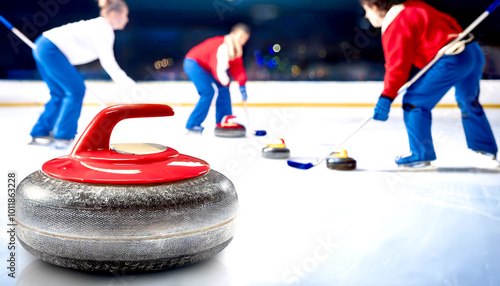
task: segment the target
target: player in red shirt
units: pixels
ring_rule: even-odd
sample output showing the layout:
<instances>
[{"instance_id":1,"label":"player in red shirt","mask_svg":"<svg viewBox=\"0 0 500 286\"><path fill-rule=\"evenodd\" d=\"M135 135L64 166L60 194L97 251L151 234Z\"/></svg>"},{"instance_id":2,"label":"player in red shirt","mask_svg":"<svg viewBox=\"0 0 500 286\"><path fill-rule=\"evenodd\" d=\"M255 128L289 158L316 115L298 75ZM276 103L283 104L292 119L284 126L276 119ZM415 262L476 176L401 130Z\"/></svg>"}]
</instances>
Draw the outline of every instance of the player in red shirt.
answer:
<instances>
[{"instance_id":1,"label":"player in red shirt","mask_svg":"<svg viewBox=\"0 0 500 286\"><path fill-rule=\"evenodd\" d=\"M409 138L411 155L396 158L396 162L399 166L416 168L430 166L430 162L436 159L431 133L431 111L451 87L455 87L456 99L462 113L462 121L468 147L476 152L488 166L495 167L499 166L496 156L498 149L490 125L478 100L484 62L484 57L478 44L469 40L462 41L458 49L451 50L431 67L421 78L408 88L403 98L404 120ZM392 0L360 0L368 18L374 27L382 27L382 41L386 63L386 72L384 80L384 89L375 108L373 119L387 121L391 103L398 94L398 90L409 80L412 66L421 69L431 61L440 49L458 36L462 29L454 18L419 0L400 1L396 6Z\"/></svg>"},{"instance_id":2,"label":"player in red shirt","mask_svg":"<svg viewBox=\"0 0 500 286\"><path fill-rule=\"evenodd\" d=\"M187 121L186 128L191 131L201 133L204 129L201 125L207 116L215 91L213 87L213 83L217 87L218 93L216 101L216 123L220 124L224 116L232 114L232 110L229 89L230 79L228 73L240 84L240 90L243 100L247 100L247 94L245 86L247 77L242 58L243 52L243 48L250 36L250 28L244 24L236 24L228 35L211 38L192 48L186 56L184 63L184 70L194 84L201 98Z\"/></svg>"}]
</instances>

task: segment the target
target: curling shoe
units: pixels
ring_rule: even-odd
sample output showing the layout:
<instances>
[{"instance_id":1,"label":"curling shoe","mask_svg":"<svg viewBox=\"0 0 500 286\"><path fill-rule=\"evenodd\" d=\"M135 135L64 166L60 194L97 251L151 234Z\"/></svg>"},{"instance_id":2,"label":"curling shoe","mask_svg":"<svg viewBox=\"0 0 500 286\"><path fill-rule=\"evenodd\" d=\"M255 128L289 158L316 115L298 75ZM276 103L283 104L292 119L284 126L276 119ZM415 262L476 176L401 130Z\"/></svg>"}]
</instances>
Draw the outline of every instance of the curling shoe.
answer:
<instances>
[{"instance_id":1,"label":"curling shoe","mask_svg":"<svg viewBox=\"0 0 500 286\"><path fill-rule=\"evenodd\" d=\"M71 145L73 140L60 139L56 139L55 138L53 147L58 150L67 150L70 146Z\"/></svg>"},{"instance_id":2,"label":"curling shoe","mask_svg":"<svg viewBox=\"0 0 500 286\"><path fill-rule=\"evenodd\" d=\"M410 155L396 157L395 161L398 166L398 169L402 171L433 171L437 168L431 165L431 161L435 159L434 157L432 160L422 160L420 159L416 156L411 153L410 154Z\"/></svg>"},{"instance_id":3,"label":"curling shoe","mask_svg":"<svg viewBox=\"0 0 500 286\"><path fill-rule=\"evenodd\" d=\"M202 133L204 129L204 127L200 126L196 126L192 128L187 128L187 132L186 135L202 135Z\"/></svg>"},{"instance_id":4,"label":"curling shoe","mask_svg":"<svg viewBox=\"0 0 500 286\"><path fill-rule=\"evenodd\" d=\"M32 140L28 145L44 146L48 146L52 144L54 141L54 137L52 136L34 136L33 135Z\"/></svg>"},{"instance_id":5,"label":"curling shoe","mask_svg":"<svg viewBox=\"0 0 500 286\"><path fill-rule=\"evenodd\" d=\"M496 160L496 155L481 151L474 151L473 163L475 167L482 169L500 169L500 162Z\"/></svg>"}]
</instances>

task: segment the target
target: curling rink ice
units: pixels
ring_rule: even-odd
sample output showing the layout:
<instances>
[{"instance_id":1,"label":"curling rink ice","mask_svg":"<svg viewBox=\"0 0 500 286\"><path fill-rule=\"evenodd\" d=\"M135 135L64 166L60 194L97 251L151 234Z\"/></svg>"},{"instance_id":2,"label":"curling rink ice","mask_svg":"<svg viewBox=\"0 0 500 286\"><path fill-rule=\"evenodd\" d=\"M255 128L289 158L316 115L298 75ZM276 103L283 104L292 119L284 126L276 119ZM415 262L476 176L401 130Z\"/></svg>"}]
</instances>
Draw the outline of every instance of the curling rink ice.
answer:
<instances>
[{"instance_id":1,"label":"curling rink ice","mask_svg":"<svg viewBox=\"0 0 500 286\"><path fill-rule=\"evenodd\" d=\"M7 172L17 172L18 182L50 159L70 152L26 145L30 140L29 131L44 107L32 103L44 103L48 98L46 86L39 82L0 82L1 174L3 178L0 206L3 227L0 249L1 285L318 285L500 285L500 173L481 171L472 167L473 155L467 149L461 123L461 113L454 105L453 90L448 94L433 112L433 135L438 158L434 164L440 168L438 172L398 172L393 161L395 156L407 153L408 143L398 98L387 122L370 122L343 146L359 165L355 171L335 171L327 169L325 163L309 170L299 170L288 167L285 160L262 159L261 149L276 138L284 138L293 157L307 157L311 160L324 155L330 147L341 141L364 119L372 114L382 83L313 83L252 82L248 84L250 124L252 129L265 129L269 134L265 137L252 137L247 129L247 138L227 139L214 137L214 106L209 113L202 136L186 135L184 125L198 96L190 83L140 83L146 93L124 96L116 94L114 84L101 82L90 82L87 86L108 102L139 102L170 103L177 115L166 118L131 119L119 123L113 133L111 143L140 142L159 143L209 162L212 168L226 175L234 184L239 196L240 212L235 238L226 249L211 259L194 265L173 270L133 275L95 275L57 267L37 259L16 244L16 280L7 276L8 242L7 229ZM492 126L496 139L500 142L500 81L483 81L481 101ZM102 108L89 93L79 123L79 134ZM234 107L233 112L243 124L247 123L236 86L232 86Z\"/></svg>"}]
</instances>

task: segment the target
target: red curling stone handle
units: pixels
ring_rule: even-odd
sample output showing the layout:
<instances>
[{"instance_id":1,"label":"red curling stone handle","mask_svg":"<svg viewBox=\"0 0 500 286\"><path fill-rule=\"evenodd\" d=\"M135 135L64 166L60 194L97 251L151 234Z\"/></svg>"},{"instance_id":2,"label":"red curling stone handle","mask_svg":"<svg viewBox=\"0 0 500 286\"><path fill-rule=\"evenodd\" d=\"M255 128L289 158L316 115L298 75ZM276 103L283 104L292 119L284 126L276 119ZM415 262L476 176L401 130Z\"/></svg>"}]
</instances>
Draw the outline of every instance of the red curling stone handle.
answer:
<instances>
[{"instance_id":1,"label":"red curling stone handle","mask_svg":"<svg viewBox=\"0 0 500 286\"><path fill-rule=\"evenodd\" d=\"M127 105L123 105L116 105L108 107L103 110L98 114L96 116L83 133L71 152L70 156L76 157L80 154L97 151L110 150L110 140L111 134L116 124L125 119L155 117L173 116L174 112L171 106L159 104L131 104Z\"/></svg>"},{"instance_id":2,"label":"red curling stone handle","mask_svg":"<svg viewBox=\"0 0 500 286\"><path fill-rule=\"evenodd\" d=\"M85 183L112 184L144 184L170 182L196 177L207 173L210 169L209 163L199 159L178 153L175 149L170 148L158 153L137 155L125 154L113 151L110 146L110 136L116 124L125 119L137 118L170 116L174 115L172 108L167 105L153 104L132 104L130 105L119 105L106 108L99 113L89 125L76 144L70 155L64 156L48 161L42 166L42 170L48 175L59 179Z\"/></svg>"}]
</instances>

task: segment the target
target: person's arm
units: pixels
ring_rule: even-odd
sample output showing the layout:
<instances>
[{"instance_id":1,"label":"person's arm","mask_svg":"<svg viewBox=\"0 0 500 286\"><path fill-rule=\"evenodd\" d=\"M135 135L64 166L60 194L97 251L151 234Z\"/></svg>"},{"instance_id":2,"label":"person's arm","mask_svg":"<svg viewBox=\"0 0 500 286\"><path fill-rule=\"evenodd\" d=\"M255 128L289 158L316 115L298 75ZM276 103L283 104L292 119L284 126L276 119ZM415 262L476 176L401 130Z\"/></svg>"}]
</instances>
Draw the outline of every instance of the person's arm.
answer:
<instances>
[{"instance_id":1,"label":"person's arm","mask_svg":"<svg viewBox=\"0 0 500 286\"><path fill-rule=\"evenodd\" d=\"M100 37L95 37L94 43L100 62L103 68L108 74L112 79L115 83L126 85L131 85L135 83L120 67L116 61L114 54L113 48L114 42L114 33L105 36L103 32Z\"/></svg>"},{"instance_id":2,"label":"person's arm","mask_svg":"<svg viewBox=\"0 0 500 286\"><path fill-rule=\"evenodd\" d=\"M235 61L230 62L229 72L234 79L239 83L240 87L245 85L247 81L247 76L246 71L243 64L243 59L240 57L233 60Z\"/></svg>"},{"instance_id":3,"label":"person's arm","mask_svg":"<svg viewBox=\"0 0 500 286\"><path fill-rule=\"evenodd\" d=\"M386 70L384 80L384 89L377 102L374 112L373 119L383 121L387 121L392 102L397 96L400 88L408 81L410 73L414 60L414 50L416 46L415 37L418 34L413 27L417 26L411 20L407 21L404 15L399 15L400 19L392 23L390 27L386 30L382 36L382 41L386 62L385 66Z\"/></svg>"},{"instance_id":4,"label":"person's arm","mask_svg":"<svg viewBox=\"0 0 500 286\"><path fill-rule=\"evenodd\" d=\"M239 57L229 63L230 65L229 72L234 79L239 83L240 88L240 92L242 96L242 100L245 101L249 98L248 97L245 84L246 84L247 80L247 76L246 71L243 64L243 58Z\"/></svg>"},{"instance_id":5,"label":"person's arm","mask_svg":"<svg viewBox=\"0 0 500 286\"><path fill-rule=\"evenodd\" d=\"M384 89L382 93L382 96L393 100L398 94L399 89L408 81L411 69L414 61L415 53L417 31L415 31L410 21L405 20L405 15L399 15L404 18L391 24L393 25L386 30L382 37L383 46L386 63L385 66L386 70L384 80Z\"/></svg>"},{"instance_id":6,"label":"person's arm","mask_svg":"<svg viewBox=\"0 0 500 286\"><path fill-rule=\"evenodd\" d=\"M229 68L229 56L228 49L226 44L221 44L217 50L216 59L216 64L215 62L216 68L215 75L217 79L222 85L227 86L229 85L230 81L230 79L227 73L227 72Z\"/></svg>"}]
</instances>

